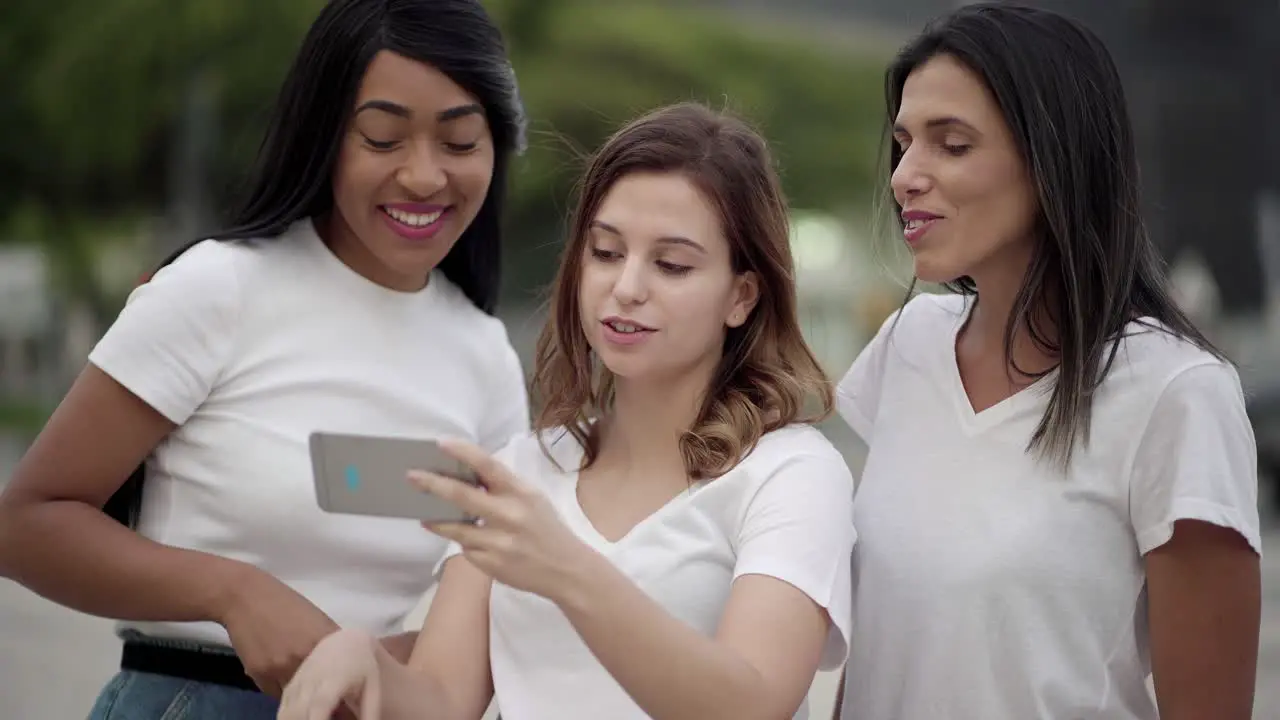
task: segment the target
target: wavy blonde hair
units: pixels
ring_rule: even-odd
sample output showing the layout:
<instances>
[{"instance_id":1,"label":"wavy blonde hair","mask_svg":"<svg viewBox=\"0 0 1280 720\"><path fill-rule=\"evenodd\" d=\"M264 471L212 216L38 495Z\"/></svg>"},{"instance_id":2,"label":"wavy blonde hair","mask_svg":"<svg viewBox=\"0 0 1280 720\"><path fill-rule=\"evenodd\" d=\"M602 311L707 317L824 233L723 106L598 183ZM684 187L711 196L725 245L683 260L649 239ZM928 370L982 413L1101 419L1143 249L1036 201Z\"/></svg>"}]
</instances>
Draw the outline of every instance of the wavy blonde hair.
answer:
<instances>
[{"instance_id":1,"label":"wavy blonde hair","mask_svg":"<svg viewBox=\"0 0 1280 720\"><path fill-rule=\"evenodd\" d=\"M613 401L613 376L593 355L580 321L579 286L589 227L609 189L622 177L638 172L680 173L689 179L718 211L735 273L755 272L760 290L758 303L743 326L727 329L723 354L694 424L679 439L687 474L696 481L718 477L734 467L766 433L795 422L816 422L832 414L833 387L802 335L798 319L787 204L766 143L756 131L740 119L695 103L682 103L652 111L615 132L590 160L570 222L570 233L551 292L549 319L537 343L533 387L541 406L534 423L538 431L563 427L584 447L583 469L597 458L600 444L594 420L609 412Z\"/></svg>"}]
</instances>

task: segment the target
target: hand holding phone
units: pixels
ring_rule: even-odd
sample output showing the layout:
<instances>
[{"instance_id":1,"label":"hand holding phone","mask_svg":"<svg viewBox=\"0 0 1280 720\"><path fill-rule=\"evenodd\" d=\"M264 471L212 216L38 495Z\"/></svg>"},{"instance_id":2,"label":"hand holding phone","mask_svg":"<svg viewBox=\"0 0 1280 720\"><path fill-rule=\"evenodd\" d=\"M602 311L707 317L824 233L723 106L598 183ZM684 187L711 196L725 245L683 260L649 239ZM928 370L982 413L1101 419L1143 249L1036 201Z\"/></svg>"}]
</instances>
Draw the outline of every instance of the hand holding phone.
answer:
<instances>
[{"instance_id":1,"label":"hand holding phone","mask_svg":"<svg viewBox=\"0 0 1280 720\"><path fill-rule=\"evenodd\" d=\"M472 522L473 518L456 504L415 487L407 478L411 470L422 470L458 480L475 487L480 483L474 470L444 452L434 440L336 433L318 431L311 434L309 444L318 503L323 510L333 513L411 519L426 522Z\"/></svg>"}]
</instances>

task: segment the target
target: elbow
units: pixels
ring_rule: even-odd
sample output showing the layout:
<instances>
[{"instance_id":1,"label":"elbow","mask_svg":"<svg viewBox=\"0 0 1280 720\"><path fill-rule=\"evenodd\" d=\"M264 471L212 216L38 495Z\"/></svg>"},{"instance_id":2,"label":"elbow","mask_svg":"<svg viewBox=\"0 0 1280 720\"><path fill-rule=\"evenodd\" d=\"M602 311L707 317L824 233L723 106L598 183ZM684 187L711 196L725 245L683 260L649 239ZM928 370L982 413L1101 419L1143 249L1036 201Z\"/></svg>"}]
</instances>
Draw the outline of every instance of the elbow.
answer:
<instances>
[{"instance_id":1,"label":"elbow","mask_svg":"<svg viewBox=\"0 0 1280 720\"><path fill-rule=\"evenodd\" d=\"M40 547L40 539L33 536L33 513L38 513L45 501L40 499L19 494L11 487L0 493L0 577L22 583L24 559L32 554L32 546Z\"/></svg>"},{"instance_id":2,"label":"elbow","mask_svg":"<svg viewBox=\"0 0 1280 720\"><path fill-rule=\"evenodd\" d=\"M0 577L15 580L16 569L14 565L17 556L22 532L21 528L22 524L21 519L22 511L7 494L0 496Z\"/></svg>"},{"instance_id":3,"label":"elbow","mask_svg":"<svg viewBox=\"0 0 1280 720\"><path fill-rule=\"evenodd\" d=\"M711 717L726 720L792 720L803 704L807 696L808 688L797 699L793 694L770 686L764 678L757 675L750 683L745 683L737 690L726 692L727 697L718 702L715 711L699 713L697 717L701 720Z\"/></svg>"}]
</instances>

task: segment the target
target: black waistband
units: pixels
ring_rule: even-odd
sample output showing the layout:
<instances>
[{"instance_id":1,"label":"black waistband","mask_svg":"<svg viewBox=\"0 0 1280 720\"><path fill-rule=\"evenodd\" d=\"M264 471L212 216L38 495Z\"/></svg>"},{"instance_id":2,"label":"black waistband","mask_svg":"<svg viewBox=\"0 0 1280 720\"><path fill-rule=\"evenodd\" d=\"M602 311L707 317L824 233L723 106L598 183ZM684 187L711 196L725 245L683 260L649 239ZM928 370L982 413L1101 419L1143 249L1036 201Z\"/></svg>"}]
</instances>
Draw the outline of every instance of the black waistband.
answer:
<instances>
[{"instance_id":1,"label":"black waistband","mask_svg":"<svg viewBox=\"0 0 1280 720\"><path fill-rule=\"evenodd\" d=\"M259 691L258 687L245 673L242 663L235 655L172 647L135 641L125 641L122 654L121 668L125 670L162 675L200 682L222 685L246 690Z\"/></svg>"}]
</instances>

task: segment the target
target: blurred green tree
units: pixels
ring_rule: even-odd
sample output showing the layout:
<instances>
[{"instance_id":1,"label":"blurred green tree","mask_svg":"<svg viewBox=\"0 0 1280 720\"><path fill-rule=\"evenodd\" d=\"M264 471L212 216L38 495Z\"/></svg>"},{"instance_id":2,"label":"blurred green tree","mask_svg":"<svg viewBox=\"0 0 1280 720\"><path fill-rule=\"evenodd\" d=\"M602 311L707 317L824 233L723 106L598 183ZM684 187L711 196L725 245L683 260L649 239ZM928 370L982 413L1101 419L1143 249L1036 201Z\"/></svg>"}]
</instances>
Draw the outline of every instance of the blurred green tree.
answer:
<instances>
[{"instance_id":1,"label":"blurred green tree","mask_svg":"<svg viewBox=\"0 0 1280 720\"><path fill-rule=\"evenodd\" d=\"M101 321L108 321L118 302L97 285L93 276L94 228L109 218L144 218L172 210L184 185L175 180L191 130L193 99L205 98L213 118L205 118L215 151L206 153L201 175L216 207L226 205L257 148L263 122L292 55L323 0L183 2L163 0L6 0L0 10L0 76L11 79L0 109L0 230L22 216L25 229L37 228L56 256L66 291L91 305ZM573 152L594 149L616 126L648 109L674 100L695 99L740 111L758 123L771 140L794 206L838 210L865 205L871 191L881 120L881 58L864 56L857 49L820 46L806 35L744 25L723 14L636 0L494 0L486 3L506 31L532 123L531 149L514 172L509 213L508 289L519 295L545 282L554 263L566 202L581 167Z\"/></svg>"}]
</instances>

